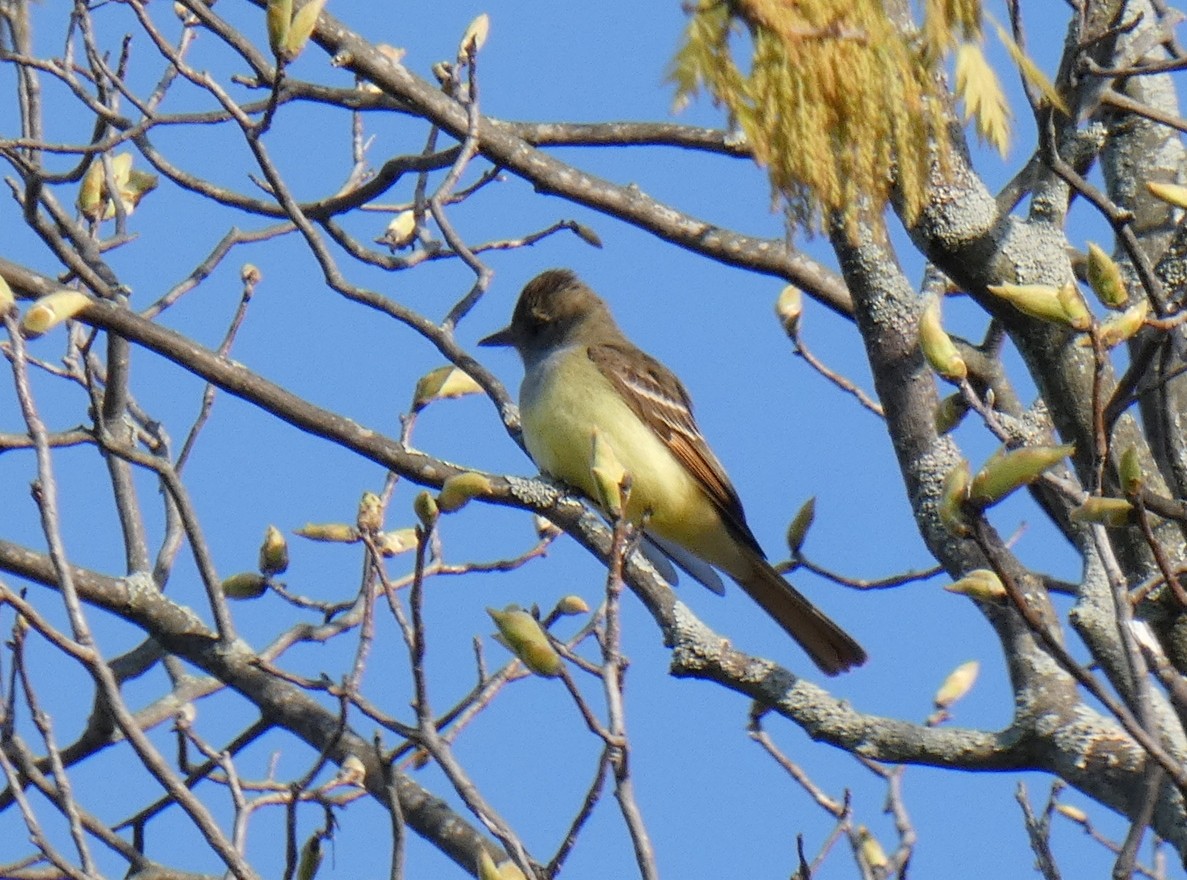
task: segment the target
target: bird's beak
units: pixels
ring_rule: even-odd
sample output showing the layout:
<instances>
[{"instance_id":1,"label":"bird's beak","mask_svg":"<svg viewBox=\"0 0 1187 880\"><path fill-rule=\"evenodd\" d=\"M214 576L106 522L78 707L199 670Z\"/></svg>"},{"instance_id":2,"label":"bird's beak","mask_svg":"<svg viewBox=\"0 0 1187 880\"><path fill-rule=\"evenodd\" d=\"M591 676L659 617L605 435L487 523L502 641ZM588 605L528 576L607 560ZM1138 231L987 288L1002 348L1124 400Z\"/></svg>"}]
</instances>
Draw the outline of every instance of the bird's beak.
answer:
<instances>
[{"instance_id":1,"label":"bird's beak","mask_svg":"<svg viewBox=\"0 0 1187 880\"><path fill-rule=\"evenodd\" d=\"M486 337L478 342L479 346L493 347L500 346L514 346L515 340L512 328L509 324L508 326Z\"/></svg>"}]
</instances>

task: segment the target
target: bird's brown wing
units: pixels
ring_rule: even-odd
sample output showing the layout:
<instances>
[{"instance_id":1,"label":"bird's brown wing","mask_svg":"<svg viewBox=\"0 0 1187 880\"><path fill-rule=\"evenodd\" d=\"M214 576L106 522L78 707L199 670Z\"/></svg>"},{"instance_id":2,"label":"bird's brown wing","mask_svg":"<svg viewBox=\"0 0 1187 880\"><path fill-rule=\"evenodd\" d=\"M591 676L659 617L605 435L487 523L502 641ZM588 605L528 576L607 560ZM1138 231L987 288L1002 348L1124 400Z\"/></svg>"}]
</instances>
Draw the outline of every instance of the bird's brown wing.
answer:
<instances>
[{"instance_id":1,"label":"bird's brown wing","mask_svg":"<svg viewBox=\"0 0 1187 880\"><path fill-rule=\"evenodd\" d=\"M618 391L636 415L664 442L677 458L698 481L733 533L762 557L765 556L746 522L741 501L722 465L707 444L695 422L690 398L678 378L662 364L639 349L616 343L602 343L589 346L588 353L591 360Z\"/></svg>"},{"instance_id":2,"label":"bird's brown wing","mask_svg":"<svg viewBox=\"0 0 1187 880\"><path fill-rule=\"evenodd\" d=\"M800 645L826 674L835 675L865 662L866 654L858 643L771 568L745 520L741 502L726 473L695 425L690 398L680 382L668 369L639 350L616 342L589 346L589 357L637 415L671 450L678 460L694 475L734 536L755 553L749 570L731 573L735 580Z\"/></svg>"}]
</instances>

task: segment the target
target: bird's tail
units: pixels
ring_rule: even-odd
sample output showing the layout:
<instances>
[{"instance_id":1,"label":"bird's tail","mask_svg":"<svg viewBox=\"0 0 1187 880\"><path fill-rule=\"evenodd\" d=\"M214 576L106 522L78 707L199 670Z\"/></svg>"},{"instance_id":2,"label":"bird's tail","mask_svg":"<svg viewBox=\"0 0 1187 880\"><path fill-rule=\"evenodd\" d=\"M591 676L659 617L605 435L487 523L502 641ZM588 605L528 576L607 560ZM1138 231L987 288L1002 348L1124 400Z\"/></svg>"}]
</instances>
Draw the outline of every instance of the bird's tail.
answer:
<instances>
[{"instance_id":1,"label":"bird's tail","mask_svg":"<svg viewBox=\"0 0 1187 880\"><path fill-rule=\"evenodd\" d=\"M865 651L855 640L822 612L792 586L762 558L755 555L750 570L745 578L734 576L740 587L799 644L822 671L831 676L863 664L867 658Z\"/></svg>"}]
</instances>

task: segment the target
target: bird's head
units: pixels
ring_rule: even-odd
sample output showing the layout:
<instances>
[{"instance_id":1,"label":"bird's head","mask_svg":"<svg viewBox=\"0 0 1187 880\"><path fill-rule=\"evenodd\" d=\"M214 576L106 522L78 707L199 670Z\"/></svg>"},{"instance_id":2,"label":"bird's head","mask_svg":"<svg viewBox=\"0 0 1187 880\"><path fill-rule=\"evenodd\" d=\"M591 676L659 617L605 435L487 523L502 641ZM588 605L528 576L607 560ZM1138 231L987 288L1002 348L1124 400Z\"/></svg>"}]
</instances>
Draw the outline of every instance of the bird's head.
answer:
<instances>
[{"instance_id":1,"label":"bird's head","mask_svg":"<svg viewBox=\"0 0 1187 880\"><path fill-rule=\"evenodd\" d=\"M590 321L615 327L606 303L571 271L566 269L551 269L540 274L526 284L520 295L510 325L478 342L483 346L514 346L526 362L531 356L561 348L574 339L581 328L590 328Z\"/></svg>"}]
</instances>

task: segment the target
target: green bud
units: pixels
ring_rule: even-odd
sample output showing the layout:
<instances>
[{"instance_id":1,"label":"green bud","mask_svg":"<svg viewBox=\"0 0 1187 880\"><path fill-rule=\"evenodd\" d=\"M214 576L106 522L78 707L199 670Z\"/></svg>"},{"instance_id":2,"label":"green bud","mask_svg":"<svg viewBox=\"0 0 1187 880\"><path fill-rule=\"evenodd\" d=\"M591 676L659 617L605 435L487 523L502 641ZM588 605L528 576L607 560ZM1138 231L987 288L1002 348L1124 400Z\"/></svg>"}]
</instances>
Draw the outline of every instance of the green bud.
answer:
<instances>
[{"instance_id":1,"label":"green bud","mask_svg":"<svg viewBox=\"0 0 1187 880\"><path fill-rule=\"evenodd\" d=\"M294 534L313 540L326 542L355 543L360 539L356 528L346 523L326 523L320 524L308 523L303 526L294 530Z\"/></svg>"},{"instance_id":2,"label":"green bud","mask_svg":"<svg viewBox=\"0 0 1187 880\"><path fill-rule=\"evenodd\" d=\"M416 386L412 403L412 412L418 412L434 400L456 398L482 392L481 386L468 374L454 366L448 365L436 369L421 377Z\"/></svg>"},{"instance_id":3,"label":"green bud","mask_svg":"<svg viewBox=\"0 0 1187 880\"><path fill-rule=\"evenodd\" d=\"M361 496L356 515L356 524L359 531L368 534L376 534L382 529L384 514L382 498L375 493L368 491Z\"/></svg>"},{"instance_id":4,"label":"green bud","mask_svg":"<svg viewBox=\"0 0 1187 880\"><path fill-rule=\"evenodd\" d=\"M472 52L476 54L484 45L488 37L490 26L490 18L488 13L481 13L470 22L459 44L458 57L463 58Z\"/></svg>"},{"instance_id":5,"label":"green bud","mask_svg":"<svg viewBox=\"0 0 1187 880\"><path fill-rule=\"evenodd\" d=\"M315 833L306 841L302 847L296 874L297 880L313 880L317 873L324 857L321 844L321 834Z\"/></svg>"},{"instance_id":6,"label":"green bud","mask_svg":"<svg viewBox=\"0 0 1187 880\"><path fill-rule=\"evenodd\" d=\"M294 59L301 53L313 32L320 14L326 4L327 0L308 0L295 14L292 19L290 28L284 42L284 55L287 61Z\"/></svg>"},{"instance_id":7,"label":"green bud","mask_svg":"<svg viewBox=\"0 0 1187 880\"><path fill-rule=\"evenodd\" d=\"M477 472L468 471L451 476L445 480L437 497L437 504L442 513L452 513L461 509L472 499L489 493L493 488L493 484L489 478Z\"/></svg>"},{"instance_id":8,"label":"green bud","mask_svg":"<svg viewBox=\"0 0 1187 880\"><path fill-rule=\"evenodd\" d=\"M1007 591L997 574L991 570L982 568L970 571L956 581L944 587L948 592L964 595L982 602L999 603L1007 597Z\"/></svg>"},{"instance_id":9,"label":"green bud","mask_svg":"<svg viewBox=\"0 0 1187 880\"><path fill-rule=\"evenodd\" d=\"M1111 309L1120 309L1125 307L1128 302L1128 292L1119 266L1102 248L1091 242L1088 245L1087 281L1103 305Z\"/></svg>"},{"instance_id":10,"label":"green bud","mask_svg":"<svg viewBox=\"0 0 1187 880\"><path fill-rule=\"evenodd\" d=\"M509 605L503 611L487 608L507 646L532 672L543 677L557 677L562 665L562 659L553 646L536 618L516 605Z\"/></svg>"},{"instance_id":11,"label":"green bud","mask_svg":"<svg viewBox=\"0 0 1187 880\"><path fill-rule=\"evenodd\" d=\"M989 292L1007 301L1020 311L1032 317L1082 330L1090 326L1090 318L1081 298L1078 309L1074 304L1074 299L1065 291L1046 285L1025 285L1003 284L987 286ZM1066 304L1071 304L1075 314L1069 314Z\"/></svg>"},{"instance_id":12,"label":"green bud","mask_svg":"<svg viewBox=\"0 0 1187 880\"><path fill-rule=\"evenodd\" d=\"M1122 491L1129 497L1133 497L1139 495L1144 487L1145 477L1142 471L1138 449L1134 446L1129 446L1121 455L1119 465L1119 474Z\"/></svg>"},{"instance_id":13,"label":"green bud","mask_svg":"<svg viewBox=\"0 0 1187 880\"><path fill-rule=\"evenodd\" d=\"M418 542L417 530L413 528L404 528L380 533L377 537L377 545L384 557L391 557L415 548Z\"/></svg>"},{"instance_id":14,"label":"green bud","mask_svg":"<svg viewBox=\"0 0 1187 880\"><path fill-rule=\"evenodd\" d=\"M82 179L76 203L82 214L88 218L94 220L99 219L103 213L103 196L105 188L104 171L100 158L96 155Z\"/></svg>"},{"instance_id":15,"label":"green bud","mask_svg":"<svg viewBox=\"0 0 1187 880\"><path fill-rule=\"evenodd\" d=\"M969 463L963 460L945 475L938 507L938 518L950 534L961 536L969 535L970 531L965 512L965 505L968 501L971 478Z\"/></svg>"},{"instance_id":16,"label":"green bud","mask_svg":"<svg viewBox=\"0 0 1187 880\"><path fill-rule=\"evenodd\" d=\"M589 612L590 608L586 601L581 597L577 595L567 595L557 602L556 609L557 614L570 616L584 614Z\"/></svg>"},{"instance_id":17,"label":"green bud","mask_svg":"<svg viewBox=\"0 0 1187 880\"><path fill-rule=\"evenodd\" d=\"M426 490L421 490L414 499L413 509L418 519L426 530L432 530L437 520L440 512L436 501L431 493Z\"/></svg>"},{"instance_id":18,"label":"green bud","mask_svg":"<svg viewBox=\"0 0 1187 880\"><path fill-rule=\"evenodd\" d=\"M22 330L28 335L37 335L42 334L76 316L91 304L91 298L81 291L70 289L62 289L41 297L26 311L21 321Z\"/></svg>"},{"instance_id":19,"label":"green bud","mask_svg":"<svg viewBox=\"0 0 1187 880\"><path fill-rule=\"evenodd\" d=\"M223 594L229 599L253 599L261 596L267 591L268 578L256 571L238 573L227 578L222 582L221 587Z\"/></svg>"},{"instance_id":20,"label":"green bud","mask_svg":"<svg viewBox=\"0 0 1187 880\"><path fill-rule=\"evenodd\" d=\"M998 503L1014 491L1036 480L1045 472L1058 464L1074 451L1074 446L1069 444L1054 446L1036 445L998 452L988 460L973 478L969 495L971 502L978 507L983 508Z\"/></svg>"},{"instance_id":21,"label":"green bud","mask_svg":"<svg viewBox=\"0 0 1187 880\"><path fill-rule=\"evenodd\" d=\"M147 194L156 189L159 184L159 177L155 174L134 169L129 172L126 182L120 188L118 193L126 213L130 214Z\"/></svg>"},{"instance_id":22,"label":"green bud","mask_svg":"<svg viewBox=\"0 0 1187 880\"><path fill-rule=\"evenodd\" d=\"M287 541L281 531L273 525L268 525L264 540L259 549L259 571L266 576L273 576L285 572L289 564Z\"/></svg>"},{"instance_id":23,"label":"green bud","mask_svg":"<svg viewBox=\"0 0 1187 880\"><path fill-rule=\"evenodd\" d=\"M793 558L799 556L808 531L814 522L816 501L815 496L808 499L797 512L788 526L786 537L786 541Z\"/></svg>"},{"instance_id":24,"label":"green bud","mask_svg":"<svg viewBox=\"0 0 1187 880\"><path fill-rule=\"evenodd\" d=\"M1067 324L1077 330L1083 331L1090 328L1092 324L1092 316L1077 284L1069 282L1057 290L1057 296L1067 318Z\"/></svg>"},{"instance_id":25,"label":"green bud","mask_svg":"<svg viewBox=\"0 0 1187 880\"><path fill-rule=\"evenodd\" d=\"M1187 208L1187 187L1175 184L1158 182L1146 182L1146 189L1158 199L1178 208Z\"/></svg>"},{"instance_id":26,"label":"green bud","mask_svg":"<svg viewBox=\"0 0 1187 880\"><path fill-rule=\"evenodd\" d=\"M1108 350L1129 339L1139 331L1143 326L1149 310L1149 301L1142 297L1134 305L1119 313L1112 315L1100 324L1098 333L1101 344Z\"/></svg>"},{"instance_id":27,"label":"green bud","mask_svg":"<svg viewBox=\"0 0 1187 880\"><path fill-rule=\"evenodd\" d=\"M889 865L889 861L882 846L865 825L859 825L855 832L858 842L858 851L861 861L872 870L884 869Z\"/></svg>"},{"instance_id":28,"label":"green bud","mask_svg":"<svg viewBox=\"0 0 1187 880\"><path fill-rule=\"evenodd\" d=\"M970 410L970 403L959 393L954 393L943 398L937 408L935 418L936 431L942 436L957 428Z\"/></svg>"},{"instance_id":29,"label":"green bud","mask_svg":"<svg viewBox=\"0 0 1187 880\"><path fill-rule=\"evenodd\" d=\"M106 175L102 161L97 156L88 169L81 182L77 204L82 214L91 220L107 219L115 216L115 207L108 188ZM110 161L113 181L118 191L124 191L129 185L132 165L134 158L132 153L128 152L112 157ZM123 197L125 211L130 210L129 199ZM155 175L146 175L154 180L155 187Z\"/></svg>"},{"instance_id":30,"label":"green bud","mask_svg":"<svg viewBox=\"0 0 1187 880\"><path fill-rule=\"evenodd\" d=\"M292 20L292 0L268 0L266 8L266 22L270 48L278 58L282 58L288 38Z\"/></svg>"},{"instance_id":31,"label":"green bud","mask_svg":"<svg viewBox=\"0 0 1187 880\"><path fill-rule=\"evenodd\" d=\"M979 661L973 660L962 664L952 671L946 678L936 693L934 699L935 706L939 709L946 709L965 696L974 684L979 674Z\"/></svg>"},{"instance_id":32,"label":"green bud","mask_svg":"<svg viewBox=\"0 0 1187 880\"><path fill-rule=\"evenodd\" d=\"M941 325L940 301L938 297L931 297L920 314L919 325L919 343L925 357L937 374L949 381L958 383L967 377L967 367L957 348Z\"/></svg>"},{"instance_id":33,"label":"green bud","mask_svg":"<svg viewBox=\"0 0 1187 880\"><path fill-rule=\"evenodd\" d=\"M1100 524L1109 527L1121 527L1134 523L1134 507L1128 500L1124 499L1095 496L1090 496L1079 506L1070 511L1070 517L1073 522Z\"/></svg>"},{"instance_id":34,"label":"green bud","mask_svg":"<svg viewBox=\"0 0 1187 880\"><path fill-rule=\"evenodd\" d=\"M415 239L417 228L415 211L406 210L397 214L388 224L380 241L394 248L402 248L407 246Z\"/></svg>"},{"instance_id":35,"label":"green bud","mask_svg":"<svg viewBox=\"0 0 1187 880\"><path fill-rule=\"evenodd\" d=\"M1072 821L1082 825L1087 825L1089 820L1087 814L1081 809L1072 805L1061 803L1057 803L1054 808L1059 813Z\"/></svg>"},{"instance_id":36,"label":"green bud","mask_svg":"<svg viewBox=\"0 0 1187 880\"><path fill-rule=\"evenodd\" d=\"M775 311L778 318L785 331L789 334L793 333L797 328L803 312L802 291L797 286L789 284L783 288L777 300Z\"/></svg>"},{"instance_id":37,"label":"green bud","mask_svg":"<svg viewBox=\"0 0 1187 880\"><path fill-rule=\"evenodd\" d=\"M590 468L598 495L598 500L602 509L612 516L617 517L622 511L622 485L626 475L626 471L602 431L595 427L592 433Z\"/></svg>"},{"instance_id":38,"label":"green bud","mask_svg":"<svg viewBox=\"0 0 1187 880\"><path fill-rule=\"evenodd\" d=\"M593 229L575 221L570 221L569 228L580 238L589 245L599 249L603 248L603 243L601 239Z\"/></svg>"}]
</instances>

